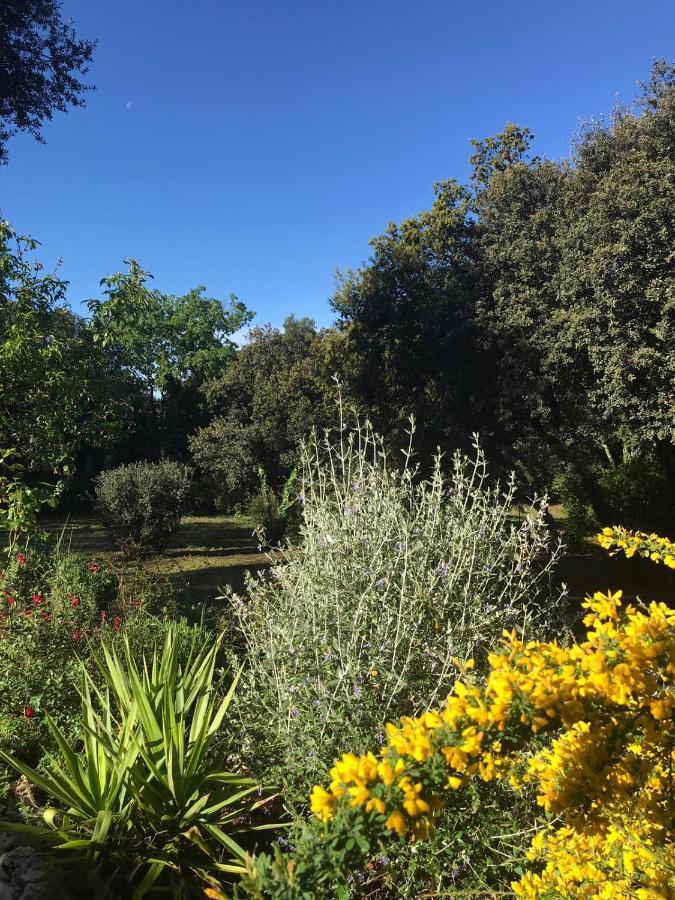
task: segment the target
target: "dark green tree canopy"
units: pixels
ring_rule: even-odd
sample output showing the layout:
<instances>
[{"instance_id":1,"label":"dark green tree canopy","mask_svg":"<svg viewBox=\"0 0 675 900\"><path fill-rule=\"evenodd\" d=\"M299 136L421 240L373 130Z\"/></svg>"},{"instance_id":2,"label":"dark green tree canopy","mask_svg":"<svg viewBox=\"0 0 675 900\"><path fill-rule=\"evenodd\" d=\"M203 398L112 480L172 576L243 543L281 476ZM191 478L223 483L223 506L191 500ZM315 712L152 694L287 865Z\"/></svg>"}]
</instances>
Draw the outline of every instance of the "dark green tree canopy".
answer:
<instances>
[{"instance_id":1,"label":"dark green tree canopy","mask_svg":"<svg viewBox=\"0 0 675 900\"><path fill-rule=\"evenodd\" d=\"M220 377L206 384L205 391L212 417L208 426L199 430L191 440L193 458L222 507L244 506L258 487L257 465L262 465L272 488L279 489L297 462L299 441L314 427L320 430L332 423L335 415L337 392L332 375L343 375L347 366L343 335L331 329L319 330L311 319L297 319L290 316L282 329L265 326L252 329L247 343L241 348L235 360Z\"/></svg>"},{"instance_id":2,"label":"dark green tree canopy","mask_svg":"<svg viewBox=\"0 0 675 900\"><path fill-rule=\"evenodd\" d=\"M7 140L18 131L28 131L38 142L45 143L40 130L43 122L52 118L54 111L67 111L69 106L84 106L84 93L93 88L80 80L79 76L86 75L96 42L78 39L71 23L62 20L61 3L56 0L4 0L0 5L0 163L7 163Z\"/></svg>"},{"instance_id":3,"label":"dark green tree canopy","mask_svg":"<svg viewBox=\"0 0 675 900\"><path fill-rule=\"evenodd\" d=\"M480 346L474 315L478 280L475 265L475 223L471 215L471 193L452 180L435 186L435 200L431 209L398 225L391 223L385 233L371 242L372 254L369 263L356 272L345 273L332 302L346 331L348 350L355 364L348 377L350 392L359 398L378 428L399 447L411 413L416 417L420 450L434 450L437 444L456 446L484 422L484 400L480 388L488 374L491 362Z\"/></svg>"}]
</instances>

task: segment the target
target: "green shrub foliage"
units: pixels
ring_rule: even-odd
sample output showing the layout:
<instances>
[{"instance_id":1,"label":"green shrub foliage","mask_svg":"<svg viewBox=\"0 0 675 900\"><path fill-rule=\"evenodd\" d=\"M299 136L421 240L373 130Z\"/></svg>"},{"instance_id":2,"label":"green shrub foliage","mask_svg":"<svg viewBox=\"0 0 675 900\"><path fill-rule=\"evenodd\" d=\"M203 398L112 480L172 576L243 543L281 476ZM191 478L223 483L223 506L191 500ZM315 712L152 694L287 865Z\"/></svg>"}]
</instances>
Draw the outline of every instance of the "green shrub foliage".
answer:
<instances>
[{"instance_id":1,"label":"green shrub foliage","mask_svg":"<svg viewBox=\"0 0 675 900\"><path fill-rule=\"evenodd\" d=\"M142 554L153 551L160 552L179 527L190 483L188 470L183 466L167 459L156 463L139 462L100 473L96 483L96 496L106 527L115 543L128 555Z\"/></svg>"}]
</instances>

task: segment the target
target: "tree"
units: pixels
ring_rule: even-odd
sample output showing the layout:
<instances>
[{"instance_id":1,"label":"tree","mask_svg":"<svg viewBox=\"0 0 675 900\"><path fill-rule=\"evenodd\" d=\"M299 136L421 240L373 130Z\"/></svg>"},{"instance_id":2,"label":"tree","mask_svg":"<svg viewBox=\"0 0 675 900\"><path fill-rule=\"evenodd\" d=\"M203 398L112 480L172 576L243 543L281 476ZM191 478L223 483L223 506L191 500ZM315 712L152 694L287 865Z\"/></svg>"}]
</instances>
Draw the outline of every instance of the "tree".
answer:
<instances>
[{"instance_id":1,"label":"tree","mask_svg":"<svg viewBox=\"0 0 675 900\"><path fill-rule=\"evenodd\" d=\"M671 397L675 380L675 272L672 253L675 237L675 68L658 61L635 109L617 108L607 122L584 129L576 140L571 160L559 163L503 152L502 163L483 176L485 158L505 145L514 133L498 135L486 153L480 144L475 158L479 264L484 281L478 318L499 363L496 383L502 421L516 456L535 481L550 479L554 468L571 467L601 519L613 514L600 488L608 473L647 454L666 467L675 485L675 416Z\"/></svg>"},{"instance_id":2,"label":"tree","mask_svg":"<svg viewBox=\"0 0 675 900\"><path fill-rule=\"evenodd\" d=\"M237 346L230 337L251 321L253 315L233 294L227 306L222 301L205 296L205 288L197 287L180 298L150 289L147 282L153 277L134 260L127 260L129 270L103 279L105 299L93 299L87 305L92 315L91 328L100 345L115 349L131 376L135 378L145 398L138 411L139 432L132 437L138 451L134 458L157 455L158 448L170 456L182 458L186 455L188 434L207 421L204 417L206 409L201 391L202 385L222 372L234 358Z\"/></svg>"},{"instance_id":3,"label":"tree","mask_svg":"<svg viewBox=\"0 0 675 900\"><path fill-rule=\"evenodd\" d=\"M411 413L416 417L420 449L432 452L438 444L453 447L465 442L472 431L489 427L489 409L485 387L490 381L491 360L481 347L475 321L477 274L475 267L474 222L470 214L470 193L452 180L435 186L435 200L432 209L399 224L390 224L384 234L370 242L373 249L369 262L356 272L347 272L331 304L339 314L354 365L349 381L352 391L371 416L377 428L390 438L394 447L399 447Z\"/></svg>"},{"instance_id":4,"label":"tree","mask_svg":"<svg viewBox=\"0 0 675 900\"><path fill-rule=\"evenodd\" d=\"M0 6L0 163L6 163L8 157L6 145L10 137L19 131L28 131L40 144L45 142L40 129L44 120L51 120L54 110L66 112L69 106L83 106L85 93L93 88L80 81L78 75L86 75L96 42L77 39L72 23L62 21L61 3L56 0L4 0Z\"/></svg>"},{"instance_id":5,"label":"tree","mask_svg":"<svg viewBox=\"0 0 675 900\"><path fill-rule=\"evenodd\" d=\"M8 501L7 485L17 482L14 473L23 473L26 488L40 480L50 482L55 490L72 472L75 455L82 445L100 446L118 437L124 423L129 384L113 351L97 346L86 322L72 313L65 303L66 284L55 272L45 273L40 263L33 260L31 253L36 247L35 241L17 236L8 222L0 222L0 454L4 458L0 467L1 505ZM18 485L12 494L18 502L23 494ZM46 499L51 495L48 491L41 494Z\"/></svg>"},{"instance_id":6,"label":"tree","mask_svg":"<svg viewBox=\"0 0 675 900\"><path fill-rule=\"evenodd\" d=\"M321 430L334 422L337 392L332 376L343 374L349 365L344 350L344 337L333 329L319 330L311 319L296 319L291 316L285 322L282 330L266 326L252 329L248 342L221 376L206 384L205 392L212 418L209 424L198 431L190 441L193 459L220 508L245 507L259 487L257 467L261 465L272 489L278 492L298 461L298 444L314 427Z\"/></svg>"}]
</instances>

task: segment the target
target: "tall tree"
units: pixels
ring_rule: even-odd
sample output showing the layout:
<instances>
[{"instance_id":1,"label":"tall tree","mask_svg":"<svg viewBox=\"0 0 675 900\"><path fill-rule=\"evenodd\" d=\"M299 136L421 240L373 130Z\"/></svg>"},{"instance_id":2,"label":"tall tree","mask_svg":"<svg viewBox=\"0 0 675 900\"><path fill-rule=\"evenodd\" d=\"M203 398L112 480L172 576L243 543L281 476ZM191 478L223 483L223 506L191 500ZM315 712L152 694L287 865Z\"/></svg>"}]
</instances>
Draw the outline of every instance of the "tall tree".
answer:
<instances>
[{"instance_id":1,"label":"tall tree","mask_svg":"<svg viewBox=\"0 0 675 900\"><path fill-rule=\"evenodd\" d=\"M347 335L347 344L355 365L350 378L351 389L367 409L378 428L399 447L411 413L416 417L420 449L433 449L439 444L454 446L465 441L472 431L487 425L485 385L489 380L490 360L480 347L474 319L477 282L474 255L474 222L470 214L470 193L452 180L435 186L435 200L431 209L398 224L391 223L383 235L371 241L372 253L369 262L358 271L346 273L332 301Z\"/></svg>"},{"instance_id":2,"label":"tall tree","mask_svg":"<svg viewBox=\"0 0 675 900\"><path fill-rule=\"evenodd\" d=\"M78 39L71 23L62 19L61 3L56 0L4 0L0 5L0 163L6 163L8 156L6 145L10 137L18 131L28 131L39 143L45 143L40 129L43 122L52 118L54 111L67 111L69 106L84 106L84 94L93 88L80 80L79 76L86 75L96 42Z\"/></svg>"},{"instance_id":3,"label":"tall tree","mask_svg":"<svg viewBox=\"0 0 675 900\"><path fill-rule=\"evenodd\" d=\"M253 329L247 342L223 375L207 384L205 390L212 416L208 426L198 431L191 441L193 458L210 488L210 493L222 508L245 506L258 487L257 466L262 464L271 487L278 490L298 461L298 443L315 427L320 430L335 422L337 393L333 375L343 376L349 364L344 345L344 336L332 329L319 330L311 319L296 319L290 316L281 330L267 326Z\"/></svg>"},{"instance_id":4,"label":"tall tree","mask_svg":"<svg viewBox=\"0 0 675 900\"><path fill-rule=\"evenodd\" d=\"M76 452L85 445L102 446L119 436L128 412L127 402L130 385L113 350L97 346L87 322L72 313L65 302L66 283L54 272L48 272L32 257L35 241L17 236L7 222L0 222L0 454L5 460L6 466L0 465L0 488L5 485L13 466L26 472L30 481L47 480L55 484L62 483L72 472ZM0 508L7 501L7 492L1 489Z\"/></svg>"},{"instance_id":5,"label":"tall tree","mask_svg":"<svg viewBox=\"0 0 675 900\"><path fill-rule=\"evenodd\" d=\"M134 260L128 260L128 271L102 279L104 298L88 301L92 331L100 344L115 350L144 393L146 402L139 411L139 427L134 435L135 455L152 456L162 453L181 458L186 455L188 435L207 421L204 417L206 409L201 392L202 385L222 372L234 358L236 349L232 336L250 321L253 314L232 294L227 305L217 299L206 297L204 287L197 287L181 297L165 294L150 288L147 282L153 277Z\"/></svg>"},{"instance_id":6,"label":"tall tree","mask_svg":"<svg viewBox=\"0 0 675 900\"><path fill-rule=\"evenodd\" d=\"M675 377L675 351L672 342L675 324L675 69L659 62L635 109L618 108L607 122L581 131L569 162L557 163L504 152L505 163L483 176L485 155L482 144L474 157L480 262L484 279L480 317L499 360L498 392L502 414L520 458L534 468L544 461L567 460L584 472L595 464L614 465L635 455L675 441L675 417L672 400ZM491 153L509 143L514 131L491 138Z\"/></svg>"}]
</instances>

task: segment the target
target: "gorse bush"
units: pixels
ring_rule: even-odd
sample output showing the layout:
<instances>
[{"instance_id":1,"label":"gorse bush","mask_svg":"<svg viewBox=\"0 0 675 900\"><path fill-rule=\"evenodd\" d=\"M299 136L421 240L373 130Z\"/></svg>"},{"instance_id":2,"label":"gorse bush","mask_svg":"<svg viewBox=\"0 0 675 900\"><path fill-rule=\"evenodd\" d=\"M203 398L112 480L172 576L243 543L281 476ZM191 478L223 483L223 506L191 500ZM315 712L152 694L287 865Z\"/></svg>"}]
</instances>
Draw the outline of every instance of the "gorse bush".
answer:
<instances>
[{"instance_id":1,"label":"gorse bush","mask_svg":"<svg viewBox=\"0 0 675 900\"><path fill-rule=\"evenodd\" d=\"M97 501L107 529L115 543L126 553L131 555L163 550L168 540L179 527L190 484L189 473L186 467L171 461L164 460L157 463L140 462L105 471L99 475L96 484Z\"/></svg>"},{"instance_id":2,"label":"gorse bush","mask_svg":"<svg viewBox=\"0 0 675 900\"><path fill-rule=\"evenodd\" d=\"M249 599L233 598L235 622L241 634L246 662L238 707L258 756L266 746L291 797L303 795L308 783L324 771L325 759L349 747L362 748L382 735L385 722L393 715L418 712L444 698L455 679L454 660L475 654L481 659L505 627L515 627L527 633L542 632L557 614L550 600L548 579L558 553L544 522L545 502L537 501L517 521L512 513L515 485L489 484L484 454L477 448L473 461L458 452L446 477L441 456L436 457L429 479L419 479L409 448L399 469L391 462L370 425L341 426L337 434L307 443L302 449L300 495L302 507L301 545L286 552L285 564L272 568L270 578L249 581Z\"/></svg>"},{"instance_id":3,"label":"gorse bush","mask_svg":"<svg viewBox=\"0 0 675 900\"><path fill-rule=\"evenodd\" d=\"M307 826L293 858L263 856L251 862L246 887L252 896L286 898L312 896L320 884L345 897L345 864L361 869L369 855L392 844L392 840L427 840L442 808L474 781L510 785L519 794L533 787L537 804L550 818L541 820L527 855L531 869L511 884L513 894L533 898L663 898L672 896L675 862L673 787L675 684L675 611L662 603L624 606L620 590L586 599L586 640L566 647L557 642L521 641L513 631L488 655L489 670L483 683L471 676L468 662L443 707L387 725L385 746L364 754L344 753L330 770L327 787L313 787L311 809L325 827ZM661 548L667 559L673 546L666 541Z\"/></svg>"}]
</instances>

